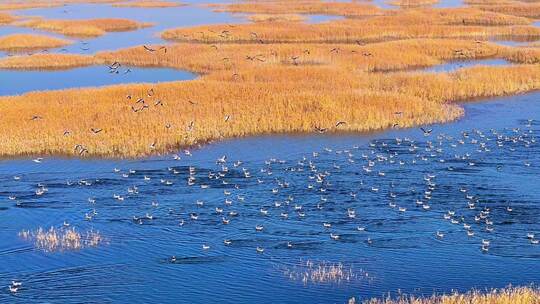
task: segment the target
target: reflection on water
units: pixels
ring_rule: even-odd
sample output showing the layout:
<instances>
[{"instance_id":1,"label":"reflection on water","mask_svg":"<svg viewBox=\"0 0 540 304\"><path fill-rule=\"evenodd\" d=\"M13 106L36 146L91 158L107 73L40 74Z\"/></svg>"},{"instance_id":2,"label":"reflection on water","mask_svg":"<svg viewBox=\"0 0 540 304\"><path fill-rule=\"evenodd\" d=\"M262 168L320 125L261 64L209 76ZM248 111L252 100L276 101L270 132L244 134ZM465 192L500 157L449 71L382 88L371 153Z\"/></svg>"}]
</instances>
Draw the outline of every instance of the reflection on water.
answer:
<instances>
[{"instance_id":1,"label":"reflection on water","mask_svg":"<svg viewBox=\"0 0 540 304\"><path fill-rule=\"evenodd\" d=\"M439 8L454 8L461 7L465 6L463 1L461 0L438 0L440 1L436 4L432 6L434 7Z\"/></svg>"},{"instance_id":2,"label":"reflection on water","mask_svg":"<svg viewBox=\"0 0 540 304\"><path fill-rule=\"evenodd\" d=\"M7 286L12 279L22 280L24 287L14 296L6 290L0 291L0 301L15 303L54 301L73 303L84 301L116 301L190 303L206 303L211 300L242 303L308 302L315 303L345 302L352 295L370 297L400 290L417 294L539 282L540 246L532 244L527 233L540 234L540 192L536 181L540 160L538 141L540 113L539 93L525 95L466 105L466 116L458 122L426 127L433 130L429 136L415 128L362 135L272 136L232 140L206 146L187 155L180 150L178 161L171 156L138 160L85 160L46 158L40 164L26 159L0 161L0 255L2 259L0 285ZM110 244L75 252L44 253L18 237L19 230L54 226L61 229L64 221L82 231L93 229L106 237ZM340 281L311 279L307 285L294 271L306 266L305 261L319 265L342 265L344 275ZM49 191L37 196L38 182ZM490 242L484 251L482 239ZM307 278L328 278L318 274ZM340 273L333 267L327 271Z\"/></svg>"},{"instance_id":3,"label":"reflection on water","mask_svg":"<svg viewBox=\"0 0 540 304\"><path fill-rule=\"evenodd\" d=\"M480 65L493 66L504 66L510 64L507 60L503 59L482 59L478 60L464 60L452 61L426 68L421 71L439 73L448 72L452 72L459 69L471 67Z\"/></svg>"},{"instance_id":4,"label":"reflection on water","mask_svg":"<svg viewBox=\"0 0 540 304\"><path fill-rule=\"evenodd\" d=\"M31 71L9 70L0 70L0 95L16 95L25 93L30 91L62 89L84 87L89 87L129 83L153 83L171 81L195 79L196 75L188 72L166 68L140 68L123 66L118 69L112 70L106 66L92 66L58 71Z\"/></svg>"}]
</instances>

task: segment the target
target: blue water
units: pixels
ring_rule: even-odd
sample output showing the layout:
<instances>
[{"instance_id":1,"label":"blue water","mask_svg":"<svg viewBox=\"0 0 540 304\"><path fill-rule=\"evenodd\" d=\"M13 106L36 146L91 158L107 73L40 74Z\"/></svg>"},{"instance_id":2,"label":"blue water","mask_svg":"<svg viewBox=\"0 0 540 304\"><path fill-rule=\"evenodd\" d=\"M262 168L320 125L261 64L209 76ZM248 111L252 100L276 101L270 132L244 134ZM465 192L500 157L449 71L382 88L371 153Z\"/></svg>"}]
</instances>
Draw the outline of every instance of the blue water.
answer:
<instances>
[{"instance_id":1,"label":"blue water","mask_svg":"<svg viewBox=\"0 0 540 304\"><path fill-rule=\"evenodd\" d=\"M122 66L118 69L112 70L106 66L91 66L64 70L27 71L15 70L4 70L0 69L0 95L17 95L32 91L63 89L83 87L90 87L128 83L151 83L194 79L196 75L189 72L167 68L142 68L126 66Z\"/></svg>"},{"instance_id":2,"label":"blue water","mask_svg":"<svg viewBox=\"0 0 540 304\"><path fill-rule=\"evenodd\" d=\"M459 60L446 62L442 64L422 69L422 71L429 72L439 73L446 72L451 72L455 71L459 69L477 66L481 65L492 66L502 66L510 64L507 60L503 59L481 59L479 60Z\"/></svg>"}]
</instances>

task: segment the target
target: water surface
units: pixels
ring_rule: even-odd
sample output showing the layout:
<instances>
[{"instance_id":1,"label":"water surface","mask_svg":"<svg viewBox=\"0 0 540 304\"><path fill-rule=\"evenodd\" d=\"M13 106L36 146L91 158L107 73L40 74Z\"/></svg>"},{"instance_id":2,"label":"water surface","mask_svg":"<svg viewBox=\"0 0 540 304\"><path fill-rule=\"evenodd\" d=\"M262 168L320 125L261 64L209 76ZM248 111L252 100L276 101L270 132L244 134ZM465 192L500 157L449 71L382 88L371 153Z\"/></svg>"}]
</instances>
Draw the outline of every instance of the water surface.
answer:
<instances>
[{"instance_id":1,"label":"water surface","mask_svg":"<svg viewBox=\"0 0 540 304\"><path fill-rule=\"evenodd\" d=\"M32 91L54 90L71 88L90 87L130 83L155 83L162 82L194 79L196 75L189 72L168 68L142 68L126 66L122 66L117 69L111 69L107 66L90 66L65 70L42 70L36 71L14 70L4 70L0 69L0 95L17 95Z\"/></svg>"}]
</instances>

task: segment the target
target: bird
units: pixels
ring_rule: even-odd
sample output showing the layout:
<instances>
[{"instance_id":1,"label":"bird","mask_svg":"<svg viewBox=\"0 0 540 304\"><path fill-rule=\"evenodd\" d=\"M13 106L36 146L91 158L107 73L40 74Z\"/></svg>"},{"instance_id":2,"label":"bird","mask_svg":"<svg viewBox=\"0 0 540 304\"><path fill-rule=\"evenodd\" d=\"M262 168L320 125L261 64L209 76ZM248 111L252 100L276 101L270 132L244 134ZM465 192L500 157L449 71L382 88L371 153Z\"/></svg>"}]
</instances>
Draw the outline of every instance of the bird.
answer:
<instances>
[{"instance_id":1,"label":"bird","mask_svg":"<svg viewBox=\"0 0 540 304\"><path fill-rule=\"evenodd\" d=\"M348 124L344 121L338 121L335 126L336 128L341 126L342 125Z\"/></svg>"},{"instance_id":2,"label":"bird","mask_svg":"<svg viewBox=\"0 0 540 304\"><path fill-rule=\"evenodd\" d=\"M90 129L93 134L97 134L103 131L103 129L97 128L92 128Z\"/></svg>"},{"instance_id":3,"label":"bird","mask_svg":"<svg viewBox=\"0 0 540 304\"><path fill-rule=\"evenodd\" d=\"M143 45L143 47L146 51L151 52L155 52L156 50L145 45Z\"/></svg>"},{"instance_id":4,"label":"bird","mask_svg":"<svg viewBox=\"0 0 540 304\"><path fill-rule=\"evenodd\" d=\"M326 132L329 130L326 128L322 128L319 126L315 126L314 128L317 133L321 133L321 134Z\"/></svg>"},{"instance_id":5,"label":"bird","mask_svg":"<svg viewBox=\"0 0 540 304\"><path fill-rule=\"evenodd\" d=\"M427 136L431 134L432 133L432 129L426 129L422 127L420 128L424 135L425 136Z\"/></svg>"}]
</instances>

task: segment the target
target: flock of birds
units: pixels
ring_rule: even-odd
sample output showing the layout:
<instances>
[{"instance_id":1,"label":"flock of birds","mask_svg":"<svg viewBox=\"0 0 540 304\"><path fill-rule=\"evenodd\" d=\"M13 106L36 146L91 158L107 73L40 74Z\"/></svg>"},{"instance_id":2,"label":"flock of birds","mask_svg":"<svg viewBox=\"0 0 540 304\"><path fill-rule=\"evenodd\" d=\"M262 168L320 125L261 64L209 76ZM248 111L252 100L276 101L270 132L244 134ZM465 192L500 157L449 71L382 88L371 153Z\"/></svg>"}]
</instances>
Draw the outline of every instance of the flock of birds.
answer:
<instances>
[{"instance_id":1,"label":"flock of birds","mask_svg":"<svg viewBox=\"0 0 540 304\"><path fill-rule=\"evenodd\" d=\"M100 203L104 201L122 204L131 200L147 201L146 188L187 189L196 198L193 203L175 204L165 200L161 203L158 197L150 203L144 215L129 215L131 224L144 225L167 217L179 228L201 224L217 227L242 225L242 221L253 223L250 234L254 236L271 235L273 227L286 228L289 222L307 223L330 241L341 241L360 236L369 247L377 244L377 226L370 217L403 217L410 213L421 213L431 219L439 219L441 228L432 232L433 239L441 241L450 233L463 233L463 238L477 243L481 252L488 253L500 236L496 231L502 218L508 217L515 223L520 224L520 206L509 201L497 205L473 184L461 183L448 176L473 176L484 170L495 178L507 167L514 171L516 167L525 170L534 165L528 158L535 159L539 153L534 120L528 120L519 128L483 132L479 130L465 131L456 136L442 134L434 135L433 129L421 128L422 140L403 138L373 140L366 147L354 146L349 149L326 149L313 152L296 160L274 158L266 160L262 166L239 160L233 162L225 154L214 161L213 167L188 165L192 152L188 150L172 155L174 165L160 170L126 169L113 168L114 180L129 186L123 191L114 190L111 197L91 197L86 200L92 210L83 213L83 220L90 222L100 219ZM83 179L65 182L67 187L91 187L100 180ZM47 181L41 181L33 194L37 199L48 196ZM270 247L293 249L303 243L292 238ZM540 243L534 231L527 231L520 237L532 246ZM218 243L201 241L200 247L203 252L211 251ZM221 246L234 246L236 239L224 236ZM26 203L13 194L8 198L16 202L16 206L24 207ZM257 253L264 254L267 242L252 247ZM21 286L22 282L14 282L8 289L15 294ZM13 180L20 182L25 180L25 175L15 175ZM166 259L174 264L180 259L173 255ZM528 157L523 159L507 159L514 154ZM44 162L44 158L35 158L37 164ZM66 220L61 226L71 226Z\"/></svg>"}]
</instances>

